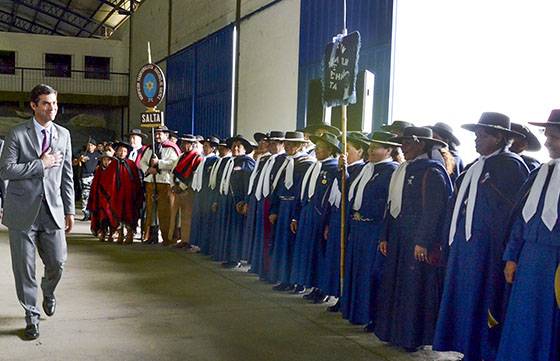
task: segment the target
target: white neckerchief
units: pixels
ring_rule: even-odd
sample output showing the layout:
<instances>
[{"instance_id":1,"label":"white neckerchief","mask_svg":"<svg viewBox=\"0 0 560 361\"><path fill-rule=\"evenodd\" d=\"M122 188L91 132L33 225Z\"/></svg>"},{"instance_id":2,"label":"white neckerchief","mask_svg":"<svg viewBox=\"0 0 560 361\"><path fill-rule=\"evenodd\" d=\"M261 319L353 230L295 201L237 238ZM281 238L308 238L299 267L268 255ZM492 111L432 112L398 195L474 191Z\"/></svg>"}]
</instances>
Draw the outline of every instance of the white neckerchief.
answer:
<instances>
[{"instance_id":1,"label":"white neckerchief","mask_svg":"<svg viewBox=\"0 0 560 361\"><path fill-rule=\"evenodd\" d=\"M548 173L551 165L555 166L548 185L542 210L541 218L546 227L551 231L553 230L558 218L558 202L560 195L560 159L555 159L542 165L539 170L526 201L522 212L523 218L526 223L533 217L537 210L538 204L541 197Z\"/></svg>"},{"instance_id":2,"label":"white neckerchief","mask_svg":"<svg viewBox=\"0 0 560 361\"><path fill-rule=\"evenodd\" d=\"M218 161L214 163L214 164L211 169L209 182L209 186L213 191L216 187L217 183L217 174L220 166L222 162L227 156L225 157L220 157Z\"/></svg>"},{"instance_id":3,"label":"white neckerchief","mask_svg":"<svg viewBox=\"0 0 560 361\"><path fill-rule=\"evenodd\" d=\"M467 189L469 189L465 219L465 232L466 240L469 241L472 235L472 224L479 180L483 170L486 160L500 153L501 149L487 156L481 156L466 172L459 189L454 208L450 227L449 238L449 246L453 243L456 230L458 217Z\"/></svg>"},{"instance_id":4,"label":"white neckerchief","mask_svg":"<svg viewBox=\"0 0 560 361\"><path fill-rule=\"evenodd\" d=\"M399 166L393 173L390 181L389 190L388 201L390 205L390 213L395 219L399 215L401 210L402 204L402 197L404 189L404 184L406 173L407 168L409 164L417 160L422 159L428 159L427 153L425 153L420 155L414 159L410 161L406 161Z\"/></svg>"},{"instance_id":5,"label":"white neckerchief","mask_svg":"<svg viewBox=\"0 0 560 361\"><path fill-rule=\"evenodd\" d=\"M329 197L329 202L331 206L335 206L336 208L340 208L341 196L342 196L337 177L335 178L332 185L331 190ZM350 167L354 165L362 164L364 163L363 158L359 160L354 162L348 165L348 167Z\"/></svg>"},{"instance_id":6,"label":"white neckerchief","mask_svg":"<svg viewBox=\"0 0 560 361\"><path fill-rule=\"evenodd\" d=\"M192 188L193 190L198 192L202 189L203 181L204 169L207 158L208 159L214 158L215 156L214 154L210 154L212 155L204 156L203 158L196 169L193 176Z\"/></svg>"},{"instance_id":7,"label":"white neckerchief","mask_svg":"<svg viewBox=\"0 0 560 361\"><path fill-rule=\"evenodd\" d=\"M301 199L304 199L305 193L305 185L308 184L308 195L307 193L308 198L312 198L315 192L316 182L322 168L323 163L330 160L335 159L331 156L321 161L317 161L314 165L309 168L304 176L301 193Z\"/></svg>"},{"instance_id":8,"label":"white neckerchief","mask_svg":"<svg viewBox=\"0 0 560 361\"><path fill-rule=\"evenodd\" d=\"M291 156L287 156L286 158L276 175L273 184L273 189L275 189L281 177L283 171L285 170L284 185L288 191L293 185L293 178L295 166L295 159L307 154L304 152L299 152Z\"/></svg>"},{"instance_id":9,"label":"white neckerchief","mask_svg":"<svg viewBox=\"0 0 560 361\"><path fill-rule=\"evenodd\" d=\"M374 174L375 169L375 165L392 162L392 158L387 158L387 159L374 163L370 162L365 165L356 179L352 182L349 193L349 201L353 200L355 194L355 198L352 209L355 210L360 210L362 203L364 190L367 184L372 178Z\"/></svg>"},{"instance_id":10,"label":"white neckerchief","mask_svg":"<svg viewBox=\"0 0 560 361\"><path fill-rule=\"evenodd\" d=\"M255 166L251 174L249 182L248 193L246 194L250 195L252 192L254 182L256 178L259 173L259 165L262 158L267 155L271 155L268 152L261 155L259 155L256 161Z\"/></svg>"},{"instance_id":11,"label":"white neckerchief","mask_svg":"<svg viewBox=\"0 0 560 361\"><path fill-rule=\"evenodd\" d=\"M234 161L236 157L232 156L227 162L225 166L224 171L222 175L220 186L220 194L227 195L229 191L230 182L231 176L234 166Z\"/></svg>"},{"instance_id":12,"label":"white neckerchief","mask_svg":"<svg viewBox=\"0 0 560 361\"><path fill-rule=\"evenodd\" d=\"M273 168L276 161L276 158L280 155L285 153L283 152L271 156L273 157L270 158L274 158L268 166L267 166L265 174L265 181L263 185L262 193L264 197L266 197L272 192L270 191L274 191L276 185L274 183L271 190L271 177Z\"/></svg>"},{"instance_id":13,"label":"white neckerchief","mask_svg":"<svg viewBox=\"0 0 560 361\"><path fill-rule=\"evenodd\" d=\"M275 162L276 158L280 153L274 154L269 157L265 163L262 169L257 183L257 187L255 191L255 196L258 201L263 197L269 196L268 195L270 188L270 173L273 166ZM268 182L268 193L265 195L265 187L267 187Z\"/></svg>"}]
</instances>

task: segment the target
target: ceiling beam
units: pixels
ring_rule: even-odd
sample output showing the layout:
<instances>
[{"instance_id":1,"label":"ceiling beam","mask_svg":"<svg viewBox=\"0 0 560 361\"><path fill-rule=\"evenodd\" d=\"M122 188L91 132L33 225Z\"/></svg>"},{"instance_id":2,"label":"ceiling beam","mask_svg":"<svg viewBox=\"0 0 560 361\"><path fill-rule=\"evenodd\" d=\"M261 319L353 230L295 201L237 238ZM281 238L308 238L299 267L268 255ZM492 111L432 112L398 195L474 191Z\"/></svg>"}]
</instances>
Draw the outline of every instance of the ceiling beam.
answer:
<instances>
[{"instance_id":1,"label":"ceiling beam","mask_svg":"<svg viewBox=\"0 0 560 361\"><path fill-rule=\"evenodd\" d=\"M12 24L16 28L28 33L45 34L50 35L51 29L45 26L38 23L34 23L22 17L15 15L10 14L10 13L0 9L0 21L8 25ZM57 35L64 35L63 33L57 32Z\"/></svg>"},{"instance_id":2,"label":"ceiling beam","mask_svg":"<svg viewBox=\"0 0 560 361\"><path fill-rule=\"evenodd\" d=\"M61 17L59 17L56 23L53 28L53 33L57 30L59 25L61 22ZM68 1L65 6L65 11L69 9L70 3L71 5L72 0L68 0Z\"/></svg>"},{"instance_id":3,"label":"ceiling beam","mask_svg":"<svg viewBox=\"0 0 560 361\"><path fill-rule=\"evenodd\" d=\"M101 26L105 24L108 19L117 11L118 7L122 7L120 6L127 0L120 0L116 7L112 7L112 10L105 16L101 22L101 24L96 27L93 31L93 33L97 33L97 32ZM91 35L90 36L91 38Z\"/></svg>"},{"instance_id":4,"label":"ceiling beam","mask_svg":"<svg viewBox=\"0 0 560 361\"><path fill-rule=\"evenodd\" d=\"M84 29L84 31L89 32L88 30L83 28L89 23L83 21L79 24L72 22L77 19L68 18L65 9L57 6L52 6L48 3L43 0L36 5L33 0L13 0L21 5L36 11L37 12L63 22L78 29Z\"/></svg>"},{"instance_id":5,"label":"ceiling beam","mask_svg":"<svg viewBox=\"0 0 560 361\"><path fill-rule=\"evenodd\" d=\"M17 11L18 4L15 2L13 2L12 5L12 17L13 21L15 21L15 17L14 17ZM8 31L10 31L12 27L11 24L8 29Z\"/></svg>"},{"instance_id":6,"label":"ceiling beam","mask_svg":"<svg viewBox=\"0 0 560 361\"><path fill-rule=\"evenodd\" d=\"M94 10L90 16L91 19L95 19L95 16L104 4L103 3L99 3L95 10ZM89 37L91 37L97 34L98 29L100 28L103 23L102 21L101 24L98 24L95 29L91 32L90 33ZM81 35L82 31L83 30L79 30L74 36L78 37L79 36ZM69 0L71 1L73 0Z\"/></svg>"},{"instance_id":7,"label":"ceiling beam","mask_svg":"<svg viewBox=\"0 0 560 361\"><path fill-rule=\"evenodd\" d=\"M113 3L112 1L106 0L97 0L100 2L107 5L112 7L118 11L119 10L123 11L124 12L131 12L134 10L132 9L128 10L122 7L121 8L122 1L118 4ZM129 0L132 2L134 2L134 0Z\"/></svg>"}]
</instances>

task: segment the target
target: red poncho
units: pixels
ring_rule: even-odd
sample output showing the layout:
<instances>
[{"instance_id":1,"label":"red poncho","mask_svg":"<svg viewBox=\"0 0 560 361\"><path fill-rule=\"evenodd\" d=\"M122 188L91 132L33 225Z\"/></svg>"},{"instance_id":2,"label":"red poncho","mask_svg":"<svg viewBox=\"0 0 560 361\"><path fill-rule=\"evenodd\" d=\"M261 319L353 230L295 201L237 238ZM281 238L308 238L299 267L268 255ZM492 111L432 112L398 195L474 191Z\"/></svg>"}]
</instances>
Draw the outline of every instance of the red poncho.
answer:
<instances>
[{"instance_id":1,"label":"red poncho","mask_svg":"<svg viewBox=\"0 0 560 361\"><path fill-rule=\"evenodd\" d=\"M106 227L110 227L113 230L117 228L118 222L112 211L112 201L113 189L115 181L114 173L109 170L114 163L113 161L107 169L99 165L95 171L93 180L91 185L90 196L88 200L87 208L90 212L91 216L91 223L90 227L93 234L97 234L101 230L105 230Z\"/></svg>"},{"instance_id":2,"label":"red poncho","mask_svg":"<svg viewBox=\"0 0 560 361\"><path fill-rule=\"evenodd\" d=\"M202 158L197 152L193 151L188 151L190 152L183 153L179 159L172 173L183 183L188 184L192 180L192 176L195 170L199 164L202 160Z\"/></svg>"},{"instance_id":3,"label":"red poncho","mask_svg":"<svg viewBox=\"0 0 560 361\"><path fill-rule=\"evenodd\" d=\"M127 159L114 159L107 170L114 173L114 186L112 192L111 207L118 222L121 222L131 227L135 228L139 219L144 197L139 170L134 161Z\"/></svg>"}]
</instances>

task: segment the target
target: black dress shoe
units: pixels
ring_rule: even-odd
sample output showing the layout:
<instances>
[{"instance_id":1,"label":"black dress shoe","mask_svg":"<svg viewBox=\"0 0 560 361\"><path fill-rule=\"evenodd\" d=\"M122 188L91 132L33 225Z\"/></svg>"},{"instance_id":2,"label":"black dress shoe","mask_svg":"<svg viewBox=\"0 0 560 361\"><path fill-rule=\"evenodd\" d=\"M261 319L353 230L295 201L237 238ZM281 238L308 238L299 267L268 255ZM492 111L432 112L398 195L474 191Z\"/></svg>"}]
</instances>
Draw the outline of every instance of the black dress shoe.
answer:
<instances>
[{"instance_id":1,"label":"black dress shoe","mask_svg":"<svg viewBox=\"0 0 560 361\"><path fill-rule=\"evenodd\" d=\"M303 296L304 299L308 300L312 300L316 297L319 292L319 290L315 288L310 293Z\"/></svg>"},{"instance_id":2,"label":"black dress shoe","mask_svg":"<svg viewBox=\"0 0 560 361\"><path fill-rule=\"evenodd\" d=\"M371 321L363 328L364 332L370 333L374 332L374 323Z\"/></svg>"},{"instance_id":3,"label":"black dress shoe","mask_svg":"<svg viewBox=\"0 0 560 361\"><path fill-rule=\"evenodd\" d=\"M286 283L281 283L272 287L272 290L282 292L282 291L286 291L287 289L290 285Z\"/></svg>"},{"instance_id":4,"label":"black dress shoe","mask_svg":"<svg viewBox=\"0 0 560 361\"><path fill-rule=\"evenodd\" d=\"M37 324L29 324L31 325L27 325L24 332L24 339L27 340L34 340L38 338L40 334L39 333L39 325Z\"/></svg>"},{"instance_id":5,"label":"black dress shoe","mask_svg":"<svg viewBox=\"0 0 560 361\"><path fill-rule=\"evenodd\" d=\"M296 285L298 286L295 286L292 292L294 293L292 294L303 294L306 290L306 288L305 287L301 285Z\"/></svg>"},{"instance_id":6,"label":"black dress shoe","mask_svg":"<svg viewBox=\"0 0 560 361\"><path fill-rule=\"evenodd\" d=\"M336 305L329 306L327 309L328 312L332 312L333 313L339 312L340 308L340 300L339 300L334 304Z\"/></svg>"},{"instance_id":7,"label":"black dress shoe","mask_svg":"<svg viewBox=\"0 0 560 361\"><path fill-rule=\"evenodd\" d=\"M56 308L56 299L53 297L44 297L42 305L44 311L47 316L53 316L55 312Z\"/></svg>"},{"instance_id":8,"label":"black dress shoe","mask_svg":"<svg viewBox=\"0 0 560 361\"><path fill-rule=\"evenodd\" d=\"M322 293L319 293L312 301L312 303L317 304L322 304L326 302L330 299L330 296L326 295Z\"/></svg>"},{"instance_id":9,"label":"black dress shoe","mask_svg":"<svg viewBox=\"0 0 560 361\"><path fill-rule=\"evenodd\" d=\"M288 284L288 285L284 291L289 292L293 292L295 290L296 286L292 284Z\"/></svg>"}]
</instances>

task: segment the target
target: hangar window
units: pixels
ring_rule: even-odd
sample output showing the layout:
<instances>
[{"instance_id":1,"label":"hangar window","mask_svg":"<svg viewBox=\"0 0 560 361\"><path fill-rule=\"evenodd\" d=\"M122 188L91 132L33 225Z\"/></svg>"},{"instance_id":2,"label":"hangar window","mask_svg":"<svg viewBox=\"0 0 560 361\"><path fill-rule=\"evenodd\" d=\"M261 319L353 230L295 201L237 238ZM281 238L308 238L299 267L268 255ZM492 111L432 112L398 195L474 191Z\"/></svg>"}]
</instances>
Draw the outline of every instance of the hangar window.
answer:
<instances>
[{"instance_id":1,"label":"hangar window","mask_svg":"<svg viewBox=\"0 0 560 361\"><path fill-rule=\"evenodd\" d=\"M72 59L71 55L59 54L51 54L47 53L45 56L45 76L50 77L61 77L70 78L72 70Z\"/></svg>"},{"instance_id":2,"label":"hangar window","mask_svg":"<svg viewBox=\"0 0 560 361\"><path fill-rule=\"evenodd\" d=\"M0 51L0 74L11 74L11 75L15 74L15 52L13 51Z\"/></svg>"},{"instance_id":3,"label":"hangar window","mask_svg":"<svg viewBox=\"0 0 560 361\"><path fill-rule=\"evenodd\" d=\"M110 80L110 57L85 56L85 72L84 77L87 79L101 79Z\"/></svg>"}]
</instances>

